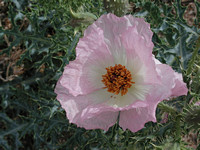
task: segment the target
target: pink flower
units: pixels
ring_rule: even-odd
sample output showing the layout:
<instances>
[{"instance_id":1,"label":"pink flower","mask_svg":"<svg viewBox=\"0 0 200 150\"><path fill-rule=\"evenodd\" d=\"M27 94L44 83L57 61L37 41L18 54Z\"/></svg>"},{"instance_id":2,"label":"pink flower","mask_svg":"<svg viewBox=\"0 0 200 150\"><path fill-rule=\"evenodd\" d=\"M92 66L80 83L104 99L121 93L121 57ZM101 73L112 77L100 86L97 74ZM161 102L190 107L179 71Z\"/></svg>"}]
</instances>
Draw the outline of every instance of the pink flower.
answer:
<instances>
[{"instance_id":1,"label":"pink flower","mask_svg":"<svg viewBox=\"0 0 200 150\"><path fill-rule=\"evenodd\" d=\"M133 133L143 128L145 123L149 121L156 122L155 112L158 103L163 100L173 96L186 95L188 91L186 85L182 80L182 75L173 71L171 67L165 64L161 64L158 60L154 58L152 51L154 46L151 40L153 34L150 29L150 25L140 18L135 18L130 15L122 17L118 17L112 14L103 15L85 30L84 37L80 39L76 49L76 59L67 65L55 88L55 93L57 93L57 98L65 111L70 122L87 129L102 129L107 130L116 123L119 112L120 111L119 125L124 129L130 129Z\"/></svg>"},{"instance_id":2,"label":"pink flower","mask_svg":"<svg viewBox=\"0 0 200 150\"><path fill-rule=\"evenodd\" d=\"M200 101L199 101L194 104L196 106L200 106Z\"/></svg>"}]
</instances>

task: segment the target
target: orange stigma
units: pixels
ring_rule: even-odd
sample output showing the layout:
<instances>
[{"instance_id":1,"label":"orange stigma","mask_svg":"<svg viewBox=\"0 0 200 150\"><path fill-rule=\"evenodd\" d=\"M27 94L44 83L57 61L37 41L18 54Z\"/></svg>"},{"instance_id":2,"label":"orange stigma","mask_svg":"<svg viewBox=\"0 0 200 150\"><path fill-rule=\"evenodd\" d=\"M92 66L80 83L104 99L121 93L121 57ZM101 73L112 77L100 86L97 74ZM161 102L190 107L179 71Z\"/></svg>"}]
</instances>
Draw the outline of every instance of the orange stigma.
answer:
<instances>
[{"instance_id":1,"label":"orange stigma","mask_svg":"<svg viewBox=\"0 0 200 150\"><path fill-rule=\"evenodd\" d=\"M128 91L128 87L129 89L135 82L130 81L132 80L131 72L130 71L125 68L127 67L120 65L122 64L117 64L113 67L111 66L107 68L106 67L107 73L104 75L102 75L102 82L103 82L105 86L104 88L107 88L107 91L113 93L117 95L121 92L121 96L125 95Z\"/></svg>"}]
</instances>

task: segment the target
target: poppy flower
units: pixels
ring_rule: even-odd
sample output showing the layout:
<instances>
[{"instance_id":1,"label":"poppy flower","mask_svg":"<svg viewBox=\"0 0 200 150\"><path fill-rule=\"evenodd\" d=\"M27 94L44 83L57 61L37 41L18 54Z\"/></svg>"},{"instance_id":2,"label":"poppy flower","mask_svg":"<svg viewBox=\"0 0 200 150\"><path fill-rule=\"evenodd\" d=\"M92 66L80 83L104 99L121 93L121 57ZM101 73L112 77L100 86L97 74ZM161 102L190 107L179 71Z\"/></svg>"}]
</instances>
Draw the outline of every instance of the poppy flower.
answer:
<instances>
[{"instance_id":1,"label":"poppy flower","mask_svg":"<svg viewBox=\"0 0 200 150\"><path fill-rule=\"evenodd\" d=\"M84 35L79 41L76 48L76 59L72 61L65 67L62 75L58 81L55 90L58 100L65 111L70 122L75 124L79 127L83 127L86 129L100 129L107 130L116 123L120 111L119 124L124 130L129 129L133 132L135 132L143 128L145 123L149 121L156 122L155 112L158 103L168 98L187 94L187 88L185 83L183 82L181 74L177 73L169 66L165 64L161 64L154 56L152 53L153 48L152 37L153 33L150 29L150 24L146 23L143 18L134 18L133 16L129 15L122 17L118 17L112 14L107 14L102 16L85 30Z\"/></svg>"}]
</instances>

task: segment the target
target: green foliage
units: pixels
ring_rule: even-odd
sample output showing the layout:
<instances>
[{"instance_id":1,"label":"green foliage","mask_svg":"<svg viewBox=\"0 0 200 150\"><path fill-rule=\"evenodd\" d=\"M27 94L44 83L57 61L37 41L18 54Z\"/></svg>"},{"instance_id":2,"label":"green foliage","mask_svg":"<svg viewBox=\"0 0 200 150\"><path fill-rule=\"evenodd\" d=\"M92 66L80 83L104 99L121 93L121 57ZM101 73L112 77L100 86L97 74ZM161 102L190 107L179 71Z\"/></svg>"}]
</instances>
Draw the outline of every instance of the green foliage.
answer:
<instances>
[{"instance_id":1,"label":"green foliage","mask_svg":"<svg viewBox=\"0 0 200 150\"><path fill-rule=\"evenodd\" d=\"M112 13L120 17L121 16L125 15L126 13L130 12L131 8L131 7L128 0L103 0L104 2L104 6L106 10L108 13Z\"/></svg>"},{"instance_id":2,"label":"green foliage","mask_svg":"<svg viewBox=\"0 0 200 150\"><path fill-rule=\"evenodd\" d=\"M104 8L104 3L100 0L77 0L73 1L65 0L4 0L5 12L11 23L11 28L5 29L6 23L2 20L0 26L0 57L9 58L9 61L13 63L10 68L6 60L1 60L0 65L1 69L0 92L0 149L70 149L128 149L132 150L143 149L189 149L184 143L182 136L188 133L188 130L194 129L199 130L199 108L193 104L200 99L199 87L200 79L200 67L199 44L197 40L199 37L199 11L198 11L194 26L188 26L183 16L187 7L182 5L180 0L170 3L166 3L159 1L131 1L134 5L132 15L145 18L150 24L153 32L154 54L161 62L169 64L178 71L183 73L185 82L187 83L189 90L188 96L184 96L160 103L157 110L157 123L148 122L143 129L135 133L128 131L123 131L117 123L106 132L99 130L86 130L82 128L77 128L74 124L70 124L66 118L65 112L61 107L54 92L55 85L62 73L64 66L75 59L75 47L85 28L97 18L107 11L112 12L111 8L107 2L108 7ZM160 123L163 119L162 113L168 113L167 123ZM21 74L17 74L14 70L16 66L24 68ZM15 57L17 46L22 51L19 58ZM198 10L200 5L199 2L194 1ZM121 9L127 9L127 5L123 5ZM123 13L128 11L122 10ZM14 62L13 57L16 59Z\"/></svg>"}]
</instances>

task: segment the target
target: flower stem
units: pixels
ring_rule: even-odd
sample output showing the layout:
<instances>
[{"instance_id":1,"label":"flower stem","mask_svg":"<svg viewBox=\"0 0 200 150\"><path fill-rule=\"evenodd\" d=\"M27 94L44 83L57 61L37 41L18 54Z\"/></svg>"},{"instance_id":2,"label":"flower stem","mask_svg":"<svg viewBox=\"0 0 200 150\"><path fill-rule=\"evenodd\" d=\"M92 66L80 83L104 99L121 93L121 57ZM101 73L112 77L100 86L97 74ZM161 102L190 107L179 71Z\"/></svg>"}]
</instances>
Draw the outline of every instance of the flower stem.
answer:
<instances>
[{"instance_id":1,"label":"flower stem","mask_svg":"<svg viewBox=\"0 0 200 150\"><path fill-rule=\"evenodd\" d=\"M175 127L176 137L175 138L176 142L180 142L181 138L181 129L180 124L182 116L180 115L179 114L176 118Z\"/></svg>"}]
</instances>

